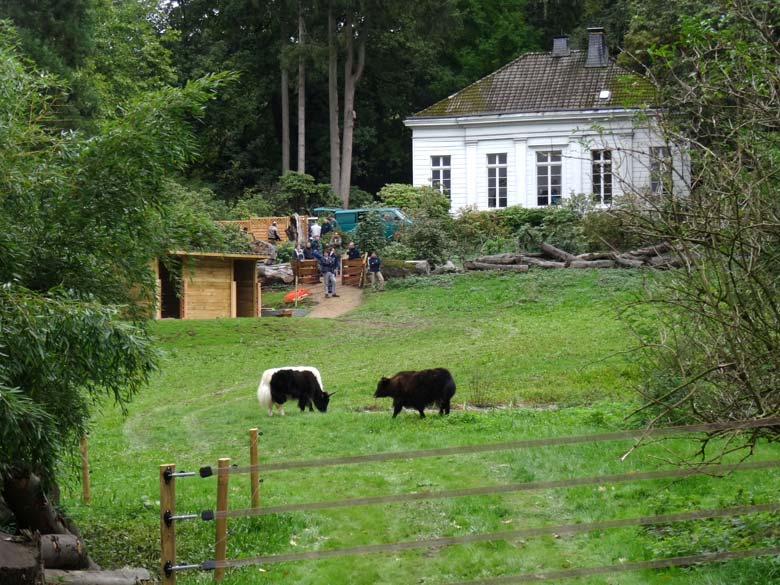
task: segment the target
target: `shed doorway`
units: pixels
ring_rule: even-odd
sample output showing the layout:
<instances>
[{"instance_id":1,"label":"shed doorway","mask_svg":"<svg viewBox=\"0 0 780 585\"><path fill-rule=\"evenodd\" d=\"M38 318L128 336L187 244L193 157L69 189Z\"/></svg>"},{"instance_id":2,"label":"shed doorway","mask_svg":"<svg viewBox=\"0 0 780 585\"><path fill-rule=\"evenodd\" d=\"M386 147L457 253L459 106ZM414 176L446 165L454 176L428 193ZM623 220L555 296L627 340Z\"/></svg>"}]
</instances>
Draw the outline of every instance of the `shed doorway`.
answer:
<instances>
[{"instance_id":1,"label":"shed doorway","mask_svg":"<svg viewBox=\"0 0 780 585\"><path fill-rule=\"evenodd\" d=\"M178 319L182 317L181 310L181 300L180 296L181 286L181 278L176 276L173 272L169 271L162 261L158 261L158 266L161 291L160 296L161 318L174 318Z\"/></svg>"}]
</instances>

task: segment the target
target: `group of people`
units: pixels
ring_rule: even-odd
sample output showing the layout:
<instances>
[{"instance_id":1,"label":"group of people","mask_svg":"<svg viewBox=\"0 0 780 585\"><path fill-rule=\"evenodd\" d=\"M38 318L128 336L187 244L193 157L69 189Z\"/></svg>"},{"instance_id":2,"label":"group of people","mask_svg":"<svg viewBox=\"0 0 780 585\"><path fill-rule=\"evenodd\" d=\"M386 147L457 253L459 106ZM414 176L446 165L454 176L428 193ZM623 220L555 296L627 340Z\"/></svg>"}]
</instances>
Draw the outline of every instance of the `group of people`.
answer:
<instances>
[{"instance_id":1,"label":"group of people","mask_svg":"<svg viewBox=\"0 0 780 585\"><path fill-rule=\"evenodd\" d=\"M293 252L293 257L298 260L316 260L323 279L326 298L339 297L336 291L336 277L341 273L341 253L342 239L339 233L334 231L330 244L323 248L322 236L334 230L336 223L335 218L325 220L323 224L313 223L310 229L310 238L303 248L300 243L296 243ZM384 291L384 278L381 272L381 260L373 250L368 257L368 269L371 280L372 290L379 291ZM282 240L276 221L272 221L268 228L267 240L272 243L278 243ZM348 259L360 259L361 253L354 242L349 242L346 253Z\"/></svg>"},{"instance_id":2,"label":"group of people","mask_svg":"<svg viewBox=\"0 0 780 585\"><path fill-rule=\"evenodd\" d=\"M317 261L324 283L325 298L340 297L336 292L336 277L341 273L341 255L332 243L321 252L320 235L316 235L302 248L298 242L295 247L293 253L295 259L300 260L313 259ZM381 270L381 260L373 250L368 258L368 265L372 288L378 291L384 291L384 280ZM347 259L356 259L361 257L361 253L354 242L349 242L347 250Z\"/></svg>"}]
</instances>

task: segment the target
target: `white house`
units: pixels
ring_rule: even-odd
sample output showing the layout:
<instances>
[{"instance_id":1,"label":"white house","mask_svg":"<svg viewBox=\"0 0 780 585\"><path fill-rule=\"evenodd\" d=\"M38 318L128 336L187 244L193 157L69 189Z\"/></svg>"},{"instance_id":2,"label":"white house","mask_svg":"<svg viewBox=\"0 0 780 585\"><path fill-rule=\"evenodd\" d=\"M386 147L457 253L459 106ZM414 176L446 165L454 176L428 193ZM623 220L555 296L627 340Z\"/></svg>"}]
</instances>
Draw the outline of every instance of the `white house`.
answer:
<instances>
[{"instance_id":1,"label":"white house","mask_svg":"<svg viewBox=\"0 0 780 585\"><path fill-rule=\"evenodd\" d=\"M413 184L434 186L450 198L452 212L468 207L484 210L511 206L538 207L557 203L574 193L592 194L596 203L609 206L614 196L636 188L661 195L673 183L685 183L679 149L671 148L653 128L658 111L653 106L655 94L652 85L644 78L621 67L609 57L603 28L590 28L588 51L570 50L566 37L555 38L552 53L527 53L502 68L405 120L413 135Z\"/></svg>"}]
</instances>

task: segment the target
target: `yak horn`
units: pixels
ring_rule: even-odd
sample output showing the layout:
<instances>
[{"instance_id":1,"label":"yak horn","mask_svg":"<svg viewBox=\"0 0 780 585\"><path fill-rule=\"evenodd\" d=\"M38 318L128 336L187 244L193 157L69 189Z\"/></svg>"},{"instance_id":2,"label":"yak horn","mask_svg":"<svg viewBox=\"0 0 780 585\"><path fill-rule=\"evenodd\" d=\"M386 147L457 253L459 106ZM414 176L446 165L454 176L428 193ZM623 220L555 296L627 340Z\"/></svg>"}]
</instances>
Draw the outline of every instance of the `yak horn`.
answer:
<instances>
[{"instance_id":1,"label":"yak horn","mask_svg":"<svg viewBox=\"0 0 780 585\"><path fill-rule=\"evenodd\" d=\"M328 397L330 397L337 393L339 391L335 391L331 393L326 393Z\"/></svg>"}]
</instances>

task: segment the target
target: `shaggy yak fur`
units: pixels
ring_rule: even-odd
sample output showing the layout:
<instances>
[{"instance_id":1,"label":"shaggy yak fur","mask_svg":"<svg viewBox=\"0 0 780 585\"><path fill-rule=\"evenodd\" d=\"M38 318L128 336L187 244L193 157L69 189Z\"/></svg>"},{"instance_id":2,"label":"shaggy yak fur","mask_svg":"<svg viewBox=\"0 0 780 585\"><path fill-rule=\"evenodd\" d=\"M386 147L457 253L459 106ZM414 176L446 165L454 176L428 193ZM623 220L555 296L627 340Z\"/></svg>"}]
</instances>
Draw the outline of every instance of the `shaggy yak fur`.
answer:
<instances>
[{"instance_id":1,"label":"shaggy yak fur","mask_svg":"<svg viewBox=\"0 0 780 585\"><path fill-rule=\"evenodd\" d=\"M402 371L389 378L384 377L379 380L374 398L393 397L393 418L395 418L403 408L413 409L419 411L421 419L425 417L424 410L428 405L438 404L440 415L449 414L450 410L450 402L456 391L456 385L449 371L443 368L437 368L418 371Z\"/></svg>"},{"instance_id":2,"label":"shaggy yak fur","mask_svg":"<svg viewBox=\"0 0 780 585\"><path fill-rule=\"evenodd\" d=\"M326 412L330 397L335 393L323 392L320 374L316 368L304 366L291 367L268 369L262 374L261 379L257 392L258 399L262 407L267 408L269 416L273 416L273 405L276 404L280 414L285 415L282 406L288 399L297 400L300 410L304 411L306 407L313 411L313 405L321 412Z\"/></svg>"}]
</instances>

